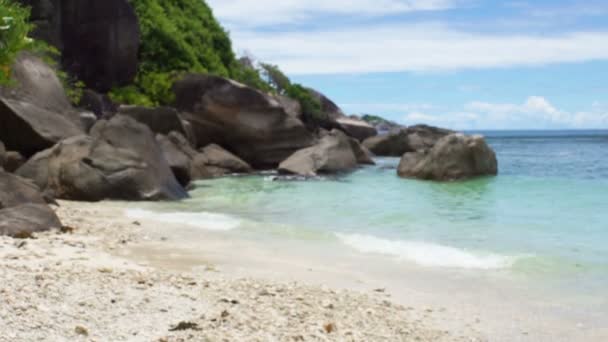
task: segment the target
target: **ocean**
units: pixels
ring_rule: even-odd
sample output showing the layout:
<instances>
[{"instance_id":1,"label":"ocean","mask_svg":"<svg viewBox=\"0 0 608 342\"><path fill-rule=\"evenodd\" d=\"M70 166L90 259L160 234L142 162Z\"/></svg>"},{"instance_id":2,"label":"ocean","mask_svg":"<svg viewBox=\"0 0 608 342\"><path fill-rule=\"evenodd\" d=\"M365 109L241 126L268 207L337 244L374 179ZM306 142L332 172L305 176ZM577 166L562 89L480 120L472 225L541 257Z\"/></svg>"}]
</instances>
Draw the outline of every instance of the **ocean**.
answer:
<instances>
[{"instance_id":1,"label":"ocean","mask_svg":"<svg viewBox=\"0 0 608 342\"><path fill-rule=\"evenodd\" d=\"M231 236L259 241L298 241L304 244L338 245L359 254L380 256L391 262L398 262L435 270L499 274L560 287L606 294L608 286L608 131L480 131L497 153L500 173L497 177L489 177L460 182L440 183L403 179L396 176L397 158L377 158L377 165L364 167L350 173L306 181L277 181L272 174L232 177L198 182L191 199L180 203L153 204L127 209L130 216L186 225L194 229L214 230Z\"/></svg>"}]
</instances>

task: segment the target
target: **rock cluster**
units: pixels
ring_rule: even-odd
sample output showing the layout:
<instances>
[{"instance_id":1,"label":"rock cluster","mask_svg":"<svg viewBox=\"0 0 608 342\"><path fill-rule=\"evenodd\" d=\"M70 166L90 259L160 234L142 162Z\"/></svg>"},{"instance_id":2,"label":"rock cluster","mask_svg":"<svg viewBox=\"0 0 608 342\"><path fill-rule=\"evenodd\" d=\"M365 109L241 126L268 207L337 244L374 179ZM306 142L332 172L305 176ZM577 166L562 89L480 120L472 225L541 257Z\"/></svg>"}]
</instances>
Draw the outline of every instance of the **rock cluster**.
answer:
<instances>
[{"instance_id":1,"label":"rock cluster","mask_svg":"<svg viewBox=\"0 0 608 342\"><path fill-rule=\"evenodd\" d=\"M90 136L81 135L63 140L53 147L37 154L16 172L20 175L34 180L40 188L52 193L58 198L74 200L97 201L108 199L135 200L175 200L187 197L186 193L176 180L155 139L153 134L148 127L124 115L118 115L111 119L98 121L92 129Z\"/></svg>"},{"instance_id":2,"label":"rock cluster","mask_svg":"<svg viewBox=\"0 0 608 342\"><path fill-rule=\"evenodd\" d=\"M399 171L400 176L428 179L449 180L496 173L495 157L490 148L477 138L455 138L450 131L423 125L397 129L379 136L377 129L357 116L348 117L330 98L315 90L308 89L309 94L321 104L322 118L313 120L304 112L300 103L282 95L266 93L226 78L205 74L182 75L173 85L175 100L174 106L152 108L114 104L106 94L111 88L132 82L136 72L139 31L138 20L128 0L113 0L92 3L73 0L20 0L32 8L32 19L39 26L34 34L61 49L63 68L88 85L79 104L85 109L74 107L53 67L31 53L21 53L11 68L15 84L0 88L0 166L5 182L12 179L13 191L27 191L27 186L15 187L13 172L46 196L78 201L125 200L179 200L187 197L186 187L195 180L270 169L304 178L324 174L350 171L363 164L374 164L373 156L404 156ZM1 207L6 221L17 227L26 227L17 222L18 215L36 217L49 228L59 223L51 216L45 216L51 210L30 198L17 205ZM45 228L32 223L23 230L36 231ZM0 234L14 234L15 230L4 228Z\"/></svg>"},{"instance_id":3,"label":"rock cluster","mask_svg":"<svg viewBox=\"0 0 608 342\"><path fill-rule=\"evenodd\" d=\"M388 134L380 135L366 139L363 143L370 151L379 156L387 156L400 157L405 153L418 151L432 148L439 139L454 132L452 131L425 125L414 126L399 128L391 130Z\"/></svg>"}]
</instances>

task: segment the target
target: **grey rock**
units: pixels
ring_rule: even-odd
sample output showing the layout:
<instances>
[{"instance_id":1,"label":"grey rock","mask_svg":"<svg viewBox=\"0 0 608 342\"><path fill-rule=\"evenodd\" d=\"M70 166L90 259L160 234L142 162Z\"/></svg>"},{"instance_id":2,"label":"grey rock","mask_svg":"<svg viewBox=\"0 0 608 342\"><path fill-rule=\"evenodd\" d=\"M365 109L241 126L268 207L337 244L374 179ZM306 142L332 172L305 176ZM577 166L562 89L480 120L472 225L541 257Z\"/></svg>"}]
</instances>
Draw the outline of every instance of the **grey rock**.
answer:
<instances>
[{"instance_id":1,"label":"grey rock","mask_svg":"<svg viewBox=\"0 0 608 342\"><path fill-rule=\"evenodd\" d=\"M79 103L79 106L95 114L97 118L110 115L116 113L118 108L117 105L112 102L108 95L98 93L91 89L85 89Z\"/></svg>"},{"instance_id":2,"label":"grey rock","mask_svg":"<svg viewBox=\"0 0 608 342\"><path fill-rule=\"evenodd\" d=\"M364 140L377 135L378 133L375 127L360 119L352 117L342 117L335 120L341 125L349 136L353 137L360 141L364 141Z\"/></svg>"},{"instance_id":3,"label":"grey rock","mask_svg":"<svg viewBox=\"0 0 608 342\"><path fill-rule=\"evenodd\" d=\"M206 159L205 165L214 177L222 176L233 173L248 173L252 171L252 167L244 161L220 146L215 144L211 144L200 150Z\"/></svg>"},{"instance_id":4,"label":"grey rock","mask_svg":"<svg viewBox=\"0 0 608 342\"><path fill-rule=\"evenodd\" d=\"M29 236L33 233L54 229L58 229L62 227L60 220L52 209L47 204L38 204L29 203L0 210L0 236L4 235L16 237Z\"/></svg>"},{"instance_id":5,"label":"grey rock","mask_svg":"<svg viewBox=\"0 0 608 342\"><path fill-rule=\"evenodd\" d=\"M1 170L4 166L6 161L6 149L3 143L0 140L0 168Z\"/></svg>"},{"instance_id":6,"label":"grey rock","mask_svg":"<svg viewBox=\"0 0 608 342\"><path fill-rule=\"evenodd\" d=\"M26 162L26 160L19 152L13 151L7 151L5 155L4 167L5 171L10 172L10 173L14 172Z\"/></svg>"},{"instance_id":7,"label":"grey rock","mask_svg":"<svg viewBox=\"0 0 608 342\"><path fill-rule=\"evenodd\" d=\"M270 168L276 166L295 151L313 145L313 137L300 120L289 114L276 98L236 82L221 77L199 74L189 74L175 84L176 106L183 118L191 123L196 136L198 148L213 143L223 146L256 168Z\"/></svg>"},{"instance_id":8,"label":"grey rock","mask_svg":"<svg viewBox=\"0 0 608 342\"><path fill-rule=\"evenodd\" d=\"M55 228L60 228L61 224L54 212L46 203L45 199L39 190L39 188L30 181L12 174L0 170L0 235L18 236L22 234L27 235L32 233Z\"/></svg>"},{"instance_id":9,"label":"grey rock","mask_svg":"<svg viewBox=\"0 0 608 342\"><path fill-rule=\"evenodd\" d=\"M387 134L375 136L367 139L362 144L373 153L380 156L390 156L399 157L406 153L410 152L423 151L432 148L438 140L454 132L452 131L425 125L419 125L406 128L395 129Z\"/></svg>"},{"instance_id":10,"label":"grey rock","mask_svg":"<svg viewBox=\"0 0 608 342\"><path fill-rule=\"evenodd\" d=\"M426 152L416 152L406 153L402 158L398 170L399 176L406 178L414 178L426 180L446 181L461 180L486 175L496 175L498 172L498 164L495 152L488 146L483 137L479 136L466 136L462 134L452 134L441 139L433 148Z\"/></svg>"},{"instance_id":11,"label":"grey rock","mask_svg":"<svg viewBox=\"0 0 608 342\"><path fill-rule=\"evenodd\" d=\"M174 131L186 136L186 133L182 122L176 109L169 107L161 107L151 108L136 106L120 106L117 112L123 115L128 116L146 125L151 129L153 133L166 135Z\"/></svg>"},{"instance_id":12,"label":"grey rock","mask_svg":"<svg viewBox=\"0 0 608 342\"><path fill-rule=\"evenodd\" d=\"M59 16L62 27L62 62L65 69L83 81L87 86L100 92L106 92L117 86L128 84L134 79L137 71L140 34L138 19L134 10L127 0L86 1L80 0L61 0L60 12L55 12L55 18Z\"/></svg>"},{"instance_id":13,"label":"grey rock","mask_svg":"<svg viewBox=\"0 0 608 342\"><path fill-rule=\"evenodd\" d=\"M188 197L187 193L175 178L161 150L148 127L126 116L118 115L109 120L99 120L92 129L90 136L79 136L63 140L52 148L37 154L16 172L20 175L32 179L40 188L51 192L58 198L71 200L98 201L106 199L131 200L176 200Z\"/></svg>"},{"instance_id":14,"label":"grey rock","mask_svg":"<svg viewBox=\"0 0 608 342\"><path fill-rule=\"evenodd\" d=\"M351 137L349 140L354 154L356 158L358 164L375 165L373 158L373 154L365 147L361 145L357 139Z\"/></svg>"},{"instance_id":15,"label":"grey rock","mask_svg":"<svg viewBox=\"0 0 608 342\"><path fill-rule=\"evenodd\" d=\"M80 120L79 113L72 107L54 70L40 59L28 53L22 53L13 64L13 78L15 82L15 87L0 88L0 138L9 150L16 151L28 156L52 146L59 141L66 138L84 133Z\"/></svg>"},{"instance_id":16,"label":"grey rock","mask_svg":"<svg viewBox=\"0 0 608 342\"><path fill-rule=\"evenodd\" d=\"M332 173L351 170L357 166L357 159L353 151L350 138L342 132L338 130L334 130L324 134L316 145L300 150L296 152L280 164L279 168L279 172L285 174L294 174L309 177L313 177L320 173Z\"/></svg>"}]
</instances>

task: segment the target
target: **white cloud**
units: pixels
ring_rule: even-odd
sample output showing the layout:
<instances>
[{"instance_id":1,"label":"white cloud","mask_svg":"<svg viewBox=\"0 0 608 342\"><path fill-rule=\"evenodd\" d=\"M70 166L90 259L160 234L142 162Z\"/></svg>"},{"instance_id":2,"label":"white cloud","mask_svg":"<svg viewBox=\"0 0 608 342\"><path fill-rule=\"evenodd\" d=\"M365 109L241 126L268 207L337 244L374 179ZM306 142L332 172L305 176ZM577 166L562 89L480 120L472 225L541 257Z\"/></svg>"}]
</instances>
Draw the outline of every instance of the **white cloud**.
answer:
<instances>
[{"instance_id":1,"label":"white cloud","mask_svg":"<svg viewBox=\"0 0 608 342\"><path fill-rule=\"evenodd\" d=\"M438 108L434 105L425 103L340 103L339 106L347 112L352 113L366 114L367 113L396 112L405 112L426 111L436 109Z\"/></svg>"},{"instance_id":2,"label":"white cloud","mask_svg":"<svg viewBox=\"0 0 608 342\"><path fill-rule=\"evenodd\" d=\"M425 112L418 112L414 111L407 114L400 121L401 123L406 125L427 124L457 129L474 129L479 128L477 124L478 123L479 115L475 113L467 112L449 112L448 114L442 115L429 114Z\"/></svg>"},{"instance_id":3,"label":"white cloud","mask_svg":"<svg viewBox=\"0 0 608 342\"><path fill-rule=\"evenodd\" d=\"M553 63L576 62L608 59L608 32L584 32L556 34L552 36L487 34L458 31L444 25L443 24L386 24L369 27L345 27L333 30L284 32L237 31L232 34L238 51L247 50L253 52L259 59L277 64L290 74L319 74L418 71L432 71L520 66L533 66Z\"/></svg>"},{"instance_id":4,"label":"white cloud","mask_svg":"<svg viewBox=\"0 0 608 342\"><path fill-rule=\"evenodd\" d=\"M467 130L476 129L571 129L608 128L608 108L595 103L591 105L591 109L587 111L570 112L558 109L545 98L538 96L531 96L521 104L493 103L476 101L465 105L462 110L437 109L431 112L412 111L402 117L401 122L407 125L426 123L450 128Z\"/></svg>"},{"instance_id":5,"label":"white cloud","mask_svg":"<svg viewBox=\"0 0 608 342\"><path fill-rule=\"evenodd\" d=\"M357 15L369 17L404 13L418 11L426 11L441 10L449 8L454 4L455 0L284 0L280 1L272 0L208 0L216 15L231 27L257 27L280 24L297 24L301 21L310 19L319 15Z\"/></svg>"}]
</instances>

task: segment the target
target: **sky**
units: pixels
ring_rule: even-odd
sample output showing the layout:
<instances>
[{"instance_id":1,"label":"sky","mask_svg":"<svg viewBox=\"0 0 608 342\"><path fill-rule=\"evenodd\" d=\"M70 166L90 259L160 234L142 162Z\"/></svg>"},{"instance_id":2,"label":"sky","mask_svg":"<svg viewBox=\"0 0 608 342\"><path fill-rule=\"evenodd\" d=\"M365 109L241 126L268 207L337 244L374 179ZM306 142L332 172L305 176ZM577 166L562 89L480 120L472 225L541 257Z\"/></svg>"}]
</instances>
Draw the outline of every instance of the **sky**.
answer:
<instances>
[{"instance_id":1,"label":"sky","mask_svg":"<svg viewBox=\"0 0 608 342\"><path fill-rule=\"evenodd\" d=\"M608 0L284 0L207 0L215 14L230 33L237 53L251 55L260 61L276 64L295 81L323 92L349 114L376 114L406 125L425 123L455 129L608 129L608 4Z\"/></svg>"}]
</instances>

